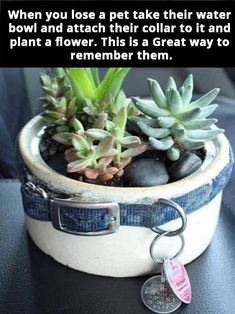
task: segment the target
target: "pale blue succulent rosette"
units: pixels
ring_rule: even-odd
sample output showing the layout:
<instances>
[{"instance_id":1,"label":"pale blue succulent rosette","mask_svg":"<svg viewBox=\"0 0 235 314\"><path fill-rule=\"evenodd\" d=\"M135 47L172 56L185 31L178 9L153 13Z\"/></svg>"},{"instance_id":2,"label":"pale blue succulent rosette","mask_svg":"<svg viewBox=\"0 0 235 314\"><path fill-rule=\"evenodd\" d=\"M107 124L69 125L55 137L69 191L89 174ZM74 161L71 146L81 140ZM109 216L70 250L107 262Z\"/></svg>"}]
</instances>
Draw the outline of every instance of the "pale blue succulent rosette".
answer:
<instances>
[{"instance_id":1,"label":"pale blue succulent rosette","mask_svg":"<svg viewBox=\"0 0 235 314\"><path fill-rule=\"evenodd\" d=\"M191 101L193 93L193 76L189 75L179 90L178 90L174 79L170 76L164 92L159 84L156 80L148 79L149 90L153 100L144 100L133 97L132 99L135 105L146 117L132 117L129 119L132 126L135 125L135 132L144 134L149 138L149 142L153 149L165 151L170 160L175 161L179 159L180 155L180 148L191 151L199 149L203 147L206 141L212 140L224 130L217 128L211 128L217 121L217 119L206 118L215 111L218 105L210 103L215 99L219 92L218 88L213 89L195 101Z\"/></svg>"}]
</instances>

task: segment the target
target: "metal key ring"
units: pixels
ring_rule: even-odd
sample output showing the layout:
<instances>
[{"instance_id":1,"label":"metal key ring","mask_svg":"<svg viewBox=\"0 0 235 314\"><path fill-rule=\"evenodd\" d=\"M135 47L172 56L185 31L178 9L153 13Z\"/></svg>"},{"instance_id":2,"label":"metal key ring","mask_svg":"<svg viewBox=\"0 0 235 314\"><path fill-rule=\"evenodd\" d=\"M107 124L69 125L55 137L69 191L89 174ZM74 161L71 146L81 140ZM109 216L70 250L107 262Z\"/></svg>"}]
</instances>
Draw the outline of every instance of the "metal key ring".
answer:
<instances>
[{"instance_id":1,"label":"metal key ring","mask_svg":"<svg viewBox=\"0 0 235 314\"><path fill-rule=\"evenodd\" d=\"M155 258L154 256L154 252L153 252L156 242L160 240L162 237L167 236L168 231L167 231L162 234L156 236L151 243L149 252L151 257L154 262L162 264L164 263L164 257L163 259L159 258ZM178 234L181 240L181 247L177 253L172 257L168 258L171 260L175 259L176 257L180 256L180 255L184 249L185 245L185 243L184 236L182 234Z\"/></svg>"},{"instance_id":2,"label":"metal key ring","mask_svg":"<svg viewBox=\"0 0 235 314\"><path fill-rule=\"evenodd\" d=\"M175 202L167 199L161 198L162 199L157 199L159 200L155 203L159 203L166 204L174 208L179 214L182 221L182 226L176 230L166 230L156 227L152 227L151 230L161 235L167 232L168 233L164 235L170 237L179 235L185 230L187 223L187 218L185 213L182 207Z\"/></svg>"}]
</instances>

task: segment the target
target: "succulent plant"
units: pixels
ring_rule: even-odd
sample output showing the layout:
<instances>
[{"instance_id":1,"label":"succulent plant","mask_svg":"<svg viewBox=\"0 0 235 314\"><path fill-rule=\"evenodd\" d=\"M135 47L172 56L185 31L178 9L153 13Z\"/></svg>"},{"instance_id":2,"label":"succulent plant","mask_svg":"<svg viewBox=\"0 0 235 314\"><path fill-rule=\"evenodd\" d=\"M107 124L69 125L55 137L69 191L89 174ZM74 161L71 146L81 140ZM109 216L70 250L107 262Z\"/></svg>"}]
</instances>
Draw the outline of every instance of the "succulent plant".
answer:
<instances>
[{"instance_id":1,"label":"succulent plant","mask_svg":"<svg viewBox=\"0 0 235 314\"><path fill-rule=\"evenodd\" d=\"M77 172L84 175L90 179L96 179L98 176L101 181L107 181L113 178L114 175L121 176L124 172L123 168L131 162L132 158L144 152L148 147L147 143L142 143L139 137L130 135L126 133L125 128L127 120L127 106L120 109L113 121L107 120L107 115L101 114L94 125L95 127L85 131L81 130L78 134L73 134L65 132L56 135L58 142L68 145L72 144L73 148L66 151L66 158L70 163L68 166L68 172ZM98 140L99 144L95 146L95 144Z\"/></svg>"},{"instance_id":2,"label":"succulent plant","mask_svg":"<svg viewBox=\"0 0 235 314\"><path fill-rule=\"evenodd\" d=\"M213 89L203 96L195 101L191 101L193 90L193 76L189 74L182 86L178 91L174 79L170 77L164 93L157 81L148 78L148 85L153 101L147 100L143 100L133 97L132 100L137 108L143 114L129 118L132 128L135 127L135 131L143 134L149 138L150 145L154 149L166 151L168 158L173 161L179 159L181 152L194 150L202 148L206 141L210 141L225 130L214 128L210 128L218 121L215 119L206 119L210 114L214 112L217 107L217 104L210 104L220 92L218 88Z\"/></svg>"},{"instance_id":3,"label":"succulent plant","mask_svg":"<svg viewBox=\"0 0 235 314\"><path fill-rule=\"evenodd\" d=\"M75 131L80 128L80 121L76 118L77 106L76 108L75 98L72 98L70 91L70 87L66 77L61 70L57 69L53 78L45 74L40 74L40 80L42 88L46 94L45 96L40 99L44 102L45 111L42 114L44 121L50 126L55 126L55 133L64 132Z\"/></svg>"},{"instance_id":4,"label":"succulent plant","mask_svg":"<svg viewBox=\"0 0 235 314\"><path fill-rule=\"evenodd\" d=\"M109 111L111 107L119 93L124 79L129 72L130 68L112 68L108 69L102 81L100 81L99 73L97 68L71 68L66 70L66 74L71 85L72 94L73 94L76 100L76 103L78 110L83 111L85 107L87 111L91 114L104 112Z\"/></svg>"},{"instance_id":5,"label":"succulent plant","mask_svg":"<svg viewBox=\"0 0 235 314\"><path fill-rule=\"evenodd\" d=\"M130 69L128 68L110 68L106 73L104 78L101 82L97 68L71 68L67 69L59 68L54 68L52 79L49 75L41 74L40 79L42 88L46 95L40 99L44 102L45 111L42 114L46 123L50 126L56 126L56 132L75 132L81 127L79 123L83 122L88 127L92 127L98 117L106 112L110 118L116 115L120 108L120 106L124 104L123 100L126 100L126 96L120 89L124 79ZM134 111L130 104L128 108L130 114Z\"/></svg>"},{"instance_id":6,"label":"succulent plant","mask_svg":"<svg viewBox=\"0 0 235 314\"><path fill-rule=\"evenodd\" d=\"M114 157L114 165L121 170L130 162L132 158L144 152L148 148L147 144L142 142L139 137L130 135L126 132L127 114L128 106L121 106L121 108L118 112L115 118L111 121L107 120L104 129L92 128L87 130L86 134L94 140L100 140L108 136L112 136L114 139L114 146L116 150ZM123 174L123 171L119 171L119 175Z\"/></svg>"},{"instance_id":7,"label":"succulent plant","mask_svg":"<svg viewBox=\"0 0 235 314\"><path fill-rule=\"evenodd\" d=\"M107 181L113 178L113 176L119 172L119 169L110 165L113 161L113 157L116 151L113 147L114 139L112 136L107 136L100 140L98 144L95 144L94 141L85 135L73 134L72 140L73 148L68 149L65 153L65 157L68 162L67 169L68 172L75 172L81 174L90 179L97 179L98 177L102 181Z\"/></svg>"}]
</instances>

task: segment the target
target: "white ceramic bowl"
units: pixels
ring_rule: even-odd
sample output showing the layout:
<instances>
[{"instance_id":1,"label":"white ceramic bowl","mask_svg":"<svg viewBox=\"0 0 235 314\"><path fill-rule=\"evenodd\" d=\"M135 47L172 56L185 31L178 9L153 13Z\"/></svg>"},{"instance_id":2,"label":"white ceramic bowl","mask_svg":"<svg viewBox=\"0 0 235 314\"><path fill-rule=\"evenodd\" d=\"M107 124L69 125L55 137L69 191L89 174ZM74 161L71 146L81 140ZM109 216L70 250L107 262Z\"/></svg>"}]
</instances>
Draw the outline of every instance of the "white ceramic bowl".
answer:
<instances>
[{"instance_id":1,"label":"white ceramic bowl","mask_svg":"<svg viewBox=\"0 0 235 314\"><path fill-rule=\"evenodd\" d=\"M116 277L124 277L144 275L160 271L151 259L149 253L149 249L152 239L157 235L149 229L140 227L121 226L117 232L109 235L85 237L64 233L55 229L50 222L43 222L35 220L26 215L26 223L29 234L37 246L44 252L59 262L74 269L93 274ZM41 117L37 116L27 123L21 132L19 139L19 148L22 157L32 174L56 191L68 194L79 194L90 195L92 199L103 201L114 201L120 203L133 203L145 197L160 198L175 198L194 190L202 185L210 183L229 162L229 142L222 133L215 141L206 143L206 157L200 169L192 175L182 180L168 184L154 187L124 188L101 186L76 181L61 175L48 166L41 157L38 146L42 132L43 123ZM208 246L214 233L218 218L221 203L222 191L215 198L206 205L188 215L188 224L184 233L186 246L179 259L184 265L197 258ZM170 256L179 249L180 242L178 237L161 239L158 246L158 254L162 256ZM180 225L180 220L176 219L160 227L167 229L173 229Z\"/></svg>"}]
</instances>

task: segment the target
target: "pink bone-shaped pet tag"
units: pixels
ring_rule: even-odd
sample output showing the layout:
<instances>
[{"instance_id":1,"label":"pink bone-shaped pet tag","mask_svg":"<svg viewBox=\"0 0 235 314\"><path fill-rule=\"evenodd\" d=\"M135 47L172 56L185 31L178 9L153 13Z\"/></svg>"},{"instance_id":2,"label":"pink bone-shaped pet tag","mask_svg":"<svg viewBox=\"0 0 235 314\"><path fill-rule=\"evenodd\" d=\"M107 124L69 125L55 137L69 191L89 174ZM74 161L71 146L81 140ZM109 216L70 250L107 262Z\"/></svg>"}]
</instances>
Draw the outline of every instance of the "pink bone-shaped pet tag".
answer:
<instances>
[{"instance_id":1,"label":"pink bone-shaped pet tag","mask_svg":"<svg viewBox=\"0 0 235 314\"><path fill-rule=\"evenodd\" d=\"M165 259L163 266L165 276L172 290L177 297L177 298L188 305L191 301L191 296L192 294L190 281L186 270L184 266L177 260L175 260Z\"/></svg>"}]
</instances>

